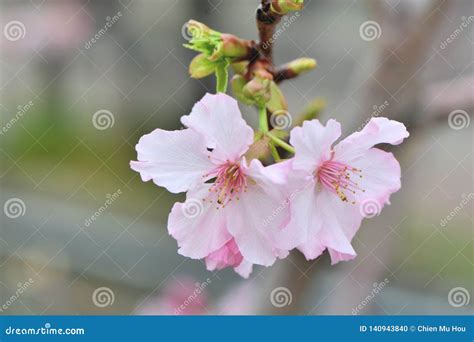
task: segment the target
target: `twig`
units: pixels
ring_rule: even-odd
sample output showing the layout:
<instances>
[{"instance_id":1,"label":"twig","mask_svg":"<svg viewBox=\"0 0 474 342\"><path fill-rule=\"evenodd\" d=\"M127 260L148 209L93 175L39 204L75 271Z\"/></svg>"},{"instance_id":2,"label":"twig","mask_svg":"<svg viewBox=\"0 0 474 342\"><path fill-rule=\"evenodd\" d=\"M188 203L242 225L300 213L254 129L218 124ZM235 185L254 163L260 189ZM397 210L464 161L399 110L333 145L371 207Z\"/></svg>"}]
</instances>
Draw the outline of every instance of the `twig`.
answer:
<instances>
[{"instance_id":1,"label":"twig","mask_svg":"<svg viewBox=\"0 0 474 342\"><path fill-rule=\"evenodd\" d=\"M273 37L275 30L276 25L278 24L281 19L281 15L276 13L271 10L271 0L261 0L261 3L257 10L256 17L259 34L260 41L259 42L259 48L263 55L268 61L271 65L273 62Z\"/></svg>"}]
</instances>

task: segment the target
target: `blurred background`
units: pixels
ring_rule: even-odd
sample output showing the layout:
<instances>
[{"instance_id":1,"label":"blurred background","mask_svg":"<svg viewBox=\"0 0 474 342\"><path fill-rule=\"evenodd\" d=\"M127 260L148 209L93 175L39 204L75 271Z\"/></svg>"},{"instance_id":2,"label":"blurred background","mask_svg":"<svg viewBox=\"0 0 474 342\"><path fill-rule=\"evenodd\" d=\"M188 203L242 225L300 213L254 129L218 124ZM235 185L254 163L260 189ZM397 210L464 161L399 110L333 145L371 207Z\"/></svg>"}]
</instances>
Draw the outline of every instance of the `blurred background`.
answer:
<instances>
[{"instance_id":1,"label":"blurred background","mask_svg":"<svg viewBox=\"0 0 474 342\"><path fill-rule=\"evenodd\" d=\"M318 60L318 67L310 73L281 84L294 119L316 98L324 98L328 106L319 116L323 122L332 117L342 122L345 137L374 116L385 116L405 122L412 136L405 143L392 149L402 166L402 188L378 217L366 219L353 242L358 258L332 266L326 255L307 263L297 251L269 268L256 267L250 279L244 281L231 270L207 272L203 262L181 257L166 229L167 216L174 202L184 199L150 183L143 183L128 163L137 157L134 148L140 136L156 128L179 129L179 117L189 113L192 105L208 91L214 92L214 79L191 80L186 69L194 53L182 47L186 37L182 24L193 17L217 30L248 39L258 39L254 16L259 1L203 0L121 0L113 1L59 0L1 1L0 73L1 77L0 121L0 205L0 314L135 314L174 313L183 305L179 313L208 314L465 314L472 311L473 275L473 125L470 121L474 104L473 50L474 6L471 0L305 1L305 8L276 39L274 57L277 65L299 57L312 57ZM255 108L240 105L248 122L256 123Z\"/></svg>"}]
</instances>

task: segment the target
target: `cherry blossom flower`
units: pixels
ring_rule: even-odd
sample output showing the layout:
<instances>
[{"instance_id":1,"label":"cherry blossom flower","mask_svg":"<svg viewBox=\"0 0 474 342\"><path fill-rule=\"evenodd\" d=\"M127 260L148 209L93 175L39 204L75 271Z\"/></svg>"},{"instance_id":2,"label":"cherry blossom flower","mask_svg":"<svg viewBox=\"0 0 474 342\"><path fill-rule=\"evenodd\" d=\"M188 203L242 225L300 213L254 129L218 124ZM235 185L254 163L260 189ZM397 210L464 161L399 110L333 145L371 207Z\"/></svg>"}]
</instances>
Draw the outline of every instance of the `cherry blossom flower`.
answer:
<instances>
[{"instance_id":1,"label":"cherry blossom flower","mask_svg":"<svg viewBox=\"0 0 474 342\"><path fill-rule=\"evenodd\" d=\"M136 315L254 315L258 314L258 305L261 294L258 288L258 282L254 281L241 281L236 284L229 287L217 300L208 286L212 283L211 279L199 280L191 276L187 275L178 274L167 279L160 289L158 294L141 300L133 313Z\"/></svg>"},{"instance_id":2,"label":"cherry blossom flower","mask_svg":"<svg viewBox=\"0 0 474 342\"><path fill-rule=\"evenodd\" d=\"M175 131L156 130L142 137L137 145L138 161L131 161L131 168L140 173L143 181L153 180L155 184L162 186L175 193L187 191L187 197L185 203L175 203L168 219L168 231L177 240L180 254L195 259L205 259L209 270L221 269L227 266L234 267L236 271L244 277L248 277L254 264L269 266L278 258L286 257L289 251L302 242L303 235L285 228L290 218L290 209L288 205L282 206L285 200L282 184L286 181L285 171L278 165L264 167L259 160L246 161L245 154L253 142L253 130L243 120L236 101L225 94L206 94L202 100L195 104L190 115L183 116L181 122L189 128Z\"/></svg>"},{"instance_id":3,"label":"cherry blossom flower","mask_svg":"<svg viewBox=\"0 0 474 342\"><path fill-rule=\"evenodd\" d=\"M403 124L386 118L372 118L362 130L349 136L333 147L331 146L341 136L341 126L336 120L329 120L325 127L317 120L305 121L302 127L296 127L291 131L290 142L295 147L295 157L288 162L291 166L289 184L292 214L290 228L303 228L307 233L305 241L297 247L309 259L316 259L327 247L333 264L343 260L351 260L357 255L350 242L359 228L364 217L370 217L379 214L384 205L389 203L389 196L400 189L400 166L392 154L373 147L377 144L384 143L399 145L409 134Z\"/></svg>"},{"instance_id":4,"label":"cherry blossom flower","mask_svg":"<svg viewBox=\"0 0 474 342\"><path fill-rule=\"evenodd\" d=\"M204 282L200 282L190 276L179 275L171 278L167 281L159 295L152 297L141 303L135 311L136 315L205 315L210 313L208 308L209 304L208 302L207 287L210 282L209 278Z\"/></svg>"}]
</instances>

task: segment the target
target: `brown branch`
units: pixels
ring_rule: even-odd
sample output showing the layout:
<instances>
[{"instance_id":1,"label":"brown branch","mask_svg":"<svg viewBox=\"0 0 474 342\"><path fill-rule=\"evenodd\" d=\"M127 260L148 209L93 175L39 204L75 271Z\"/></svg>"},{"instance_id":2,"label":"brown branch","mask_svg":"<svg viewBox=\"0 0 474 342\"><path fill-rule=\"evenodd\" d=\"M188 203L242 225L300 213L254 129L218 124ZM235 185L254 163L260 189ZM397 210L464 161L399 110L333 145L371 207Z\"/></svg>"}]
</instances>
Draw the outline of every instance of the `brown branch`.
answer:
<instances>
[{"instance_id":1,"label":"brown branch","mask_svg":"<svg viewBox=\"0 0 474 342\"><path fill-rule=\"evenodd\" d=\"M278 24L282 16L272 11L271 6L271 0L261 0L261 3L257 10L256 14L257 26L259 33L260 42L259 43L259 47L262 54L268 61L270 63L272 63L273 55L273 37L275 30L276 25Z\"/></svg>"},{"instance_id":2,"label":"brown branch","mask_svg":"<svg viewBox=\"0 0 474 342\"><path fill-rule=\"evenodd\" d=\"M281 67L273 72L274 81L277 83L279 83L284 80L287 80L292 79L300 75L294 72L295 71L288 69L290 68Z\"/></svg>"}]
</instances>

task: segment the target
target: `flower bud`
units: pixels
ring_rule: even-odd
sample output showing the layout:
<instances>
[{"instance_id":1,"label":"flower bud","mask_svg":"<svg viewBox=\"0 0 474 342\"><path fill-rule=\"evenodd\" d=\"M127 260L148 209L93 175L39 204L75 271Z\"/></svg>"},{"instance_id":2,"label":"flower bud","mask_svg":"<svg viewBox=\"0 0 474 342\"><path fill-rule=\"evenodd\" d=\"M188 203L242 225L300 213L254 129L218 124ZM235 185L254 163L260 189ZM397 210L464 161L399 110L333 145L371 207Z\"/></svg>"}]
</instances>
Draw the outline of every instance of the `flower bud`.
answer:
<instances>
[{"instance_id":1,"label":"flower bud","mask_svg":"<svg viewBox=\"0 0 474 342\"><path fill-rule=\"evenodd\" d=\"M239 38L233 35L221 33L211 29L204 24L191 19L187 24L186 28L191 37L188 44L184 44L185 47L202 53L206 55L210 61L217 61L223 58L231 58L231 59L245 56L249 53L251 46L250 42Z\"/></svg>"},{"instance_id":2,"label":"flower bud","mask_svg":"<svg viewBox=\"0 0 474 342\"><path fill-rule=\"evenodd\" d=\"M206 25L200 22L193 20L189 20L186 25L187 32L191 35L191 39L189 40L198 39L203 37L214 36L218 36L221 34L220 33L211 29Z\"/></svg>"},{"instance_id":3,"label":"flower bud","mask_svg":"<svg viewBox=\"0 0 474 342\"><path fill-rule=\"evenodd\" d=\"M304 0L272 0L271 5L271 10L276 13L280 15L283 15L288 13L288 12L301 10L303 8L304 4Z\"/></svg>"},{"instance_id":4,"label":"flower bud","mask_svg":"<svg viewBox=\"0 0 474 342\"><path fill-rule=\"evenodd\" d=\"M271 83L273 78L270 73L263 69L258 69L254 74L253 79L248 82L243 89L243 93L246 97L251 98L258 104L263 104L269 101L271 97Z\"/></svg>"},{"instance_id":5,"label":"flower bud","mask_svg":"<svg viewBox=\"0 0 474 342\"><path fill-rule=\"evenodd\" d=\"M247 105L250 105L255 104L255 101L244 93L244 87L246 86L247 82L243 76L236 74L238 75L234 75L231 81L232 92L233 92L235 98L239 101Z\"/></svg>"},{"instance_id":6,"label":"flower bud","mask_svg":"<svg viewBox=\"0 0 474 342\"><path fill-rule=\"evenodd\" d=\"M250 46L250 42L239 38L234 35L222 33L221 37L222 37L223 44L222 48L224 57L234 58L246 56L249 52L251 48Z\"/></svg>"},{"instance_id":7,"label":"flower bud","mask_svg":"<svg viewBox=\"0 0 474 342\"><path fill-rule=\"evenodd\" d=\"M298 75L311 70L315 68L317 64L316 60L311 58L298 58L286 64L286 68L296 75Z\"/></svg>"},{"instance_id":8,"label":"flower bud","mask_svg":"<svg viewBox=\"0 0 474 342\"><path fill-rule=\"evenodd\" d=\"M249 61L242 61L233 63L232 64L231 66L235 74L243 75L246 73L248 69Z\"/></svg>"},{"instance_id":9,"label":"flower bud","mask_svg":"<svg viewBox=\"0 0 474 342\"><path fill-rule=\"evenodd\" d=\"M192 78L199 79L210 75L216 71L217 63L210 61L207 56L202 53L193 58L189 66L189 72Z\"/></svg>"}]
</instances>

